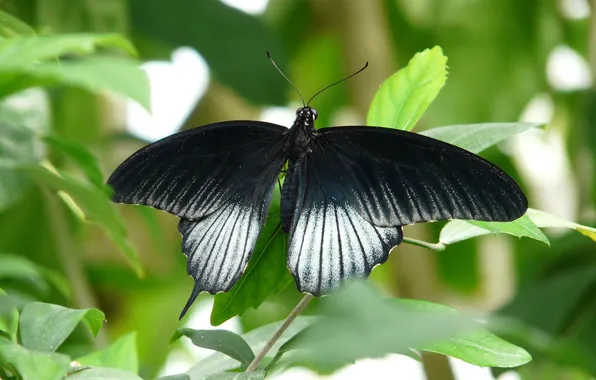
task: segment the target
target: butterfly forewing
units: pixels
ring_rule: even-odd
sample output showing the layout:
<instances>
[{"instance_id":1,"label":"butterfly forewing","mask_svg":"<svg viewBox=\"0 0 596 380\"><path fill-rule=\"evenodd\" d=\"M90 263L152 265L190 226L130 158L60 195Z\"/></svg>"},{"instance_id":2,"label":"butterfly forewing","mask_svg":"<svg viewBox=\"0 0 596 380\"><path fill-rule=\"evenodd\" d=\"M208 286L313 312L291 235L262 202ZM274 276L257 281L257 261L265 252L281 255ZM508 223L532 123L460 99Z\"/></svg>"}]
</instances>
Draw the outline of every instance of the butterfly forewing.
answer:
<instances>
[{"instance_id":1,"label":"butterfly forewing","mask_svg":"<svg viewBox=\"0 0 596 380\"><path fill-rule=\"evenodd\" d=\"M313 159L322 173L320 179L322 188L341 187L345 196L344 203L359 210L361 216L378 226L406 225L419 222L448 219L462 219L505 222L515 220L524 214L527 208L527 198L513 179L496 166L478 156L455 146L417 134L384 128L364 127L341 127L321 129L315 139L320 153Z\"/></svg>"},{"instance_id":2,"label":"butterfly forewing","mask_svg":"<svg viewBox=\"0 0 596 380\"><path fill-rule=\"evenodd\" d=\"M247 186L247 181L252 178L267 180L267 169L278 164L282 166L284 159L278 157L283 150L287 129L279 125L253 121L232 121L213 124L185 131L171 136L149 145L135 153L119 166L110 177L108 183L115 189L114 201L121 203L142 204L167 211L182 218L191 219L198 219L216 210L240 189Z\"/></svg>"}]
</instances>

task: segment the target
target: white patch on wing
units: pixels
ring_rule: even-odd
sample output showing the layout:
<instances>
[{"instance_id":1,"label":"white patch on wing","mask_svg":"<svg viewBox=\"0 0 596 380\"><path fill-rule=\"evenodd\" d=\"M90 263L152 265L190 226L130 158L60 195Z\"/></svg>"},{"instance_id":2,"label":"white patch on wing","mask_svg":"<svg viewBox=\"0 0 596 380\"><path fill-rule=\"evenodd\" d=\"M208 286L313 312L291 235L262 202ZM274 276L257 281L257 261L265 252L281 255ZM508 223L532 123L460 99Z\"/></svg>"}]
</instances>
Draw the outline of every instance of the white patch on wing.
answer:
<instances>
[{"instance_id":1,"label":"white patch on wing","mask_svg":"<svg viewBox=\"0 0 596 380\"><path fill-rule=\"evenodd\" d=\"M291 232L291 239L288 254L288 264L298 283L300 290L314 294L319 295L339 286L342 281L354 277L366 277L375 265L385 261L392 246L399 244L402 236L400 227L377 227L365 220L355 209L338 205L334 203L319 203L303 208L299 214Z\"/></svg>"},{"instance_id":2,"label":"white patch on wing","mask_svg":"<svg viewBox=\"0 0 596 380\"><path fill-rule=\"evenodd\" d=\"M257 239L262 222L257 215L258 211L239 202L229 202L207 217L198 221L180 221L186 224L183 232L183 250L188 258L189 272L198 283L200 289L212 293L229 290L242 273L248 261Z\"/></svg>"}]
</instances>

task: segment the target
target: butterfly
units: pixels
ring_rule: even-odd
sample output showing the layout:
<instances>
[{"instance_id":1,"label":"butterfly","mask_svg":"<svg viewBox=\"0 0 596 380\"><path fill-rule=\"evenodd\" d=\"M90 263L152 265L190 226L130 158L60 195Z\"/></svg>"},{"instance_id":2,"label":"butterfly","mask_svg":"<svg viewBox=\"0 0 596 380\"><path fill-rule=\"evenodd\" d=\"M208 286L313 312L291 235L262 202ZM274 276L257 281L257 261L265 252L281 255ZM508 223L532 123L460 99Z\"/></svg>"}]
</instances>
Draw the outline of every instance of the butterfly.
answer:
<instances>
[{"instance_id":1,"label":"butterfly","mask_svg":"<svg viewBox=\"0 0 596 380\"><path fill-rule=\"evenodd\" d=\"M319 296L337 287L347 279L368 276L373 267L386 261L391 248L400 244L403 238L402 226L420 222L454 219L506 222L520 218L527 210L527 199L515 180L489 161L458 147L420 134L382 127L355 126L314 129L317 111L307 104L296 111L296 118L291 128L262 121L224 121L180 132L146 146L125 160L110 176L107 183L114 189L113 201L120 203L148 205L180 217L178 228L182 236L182 250L187 258L187 272L195 280L192 293L181 314L181 319L202 290L213 294L230 290L244 272L266 219L273 192L283 170L286 174L281 190L281 230L288 235L287 265L300 291Z\"/></svg>"}]
</instances>

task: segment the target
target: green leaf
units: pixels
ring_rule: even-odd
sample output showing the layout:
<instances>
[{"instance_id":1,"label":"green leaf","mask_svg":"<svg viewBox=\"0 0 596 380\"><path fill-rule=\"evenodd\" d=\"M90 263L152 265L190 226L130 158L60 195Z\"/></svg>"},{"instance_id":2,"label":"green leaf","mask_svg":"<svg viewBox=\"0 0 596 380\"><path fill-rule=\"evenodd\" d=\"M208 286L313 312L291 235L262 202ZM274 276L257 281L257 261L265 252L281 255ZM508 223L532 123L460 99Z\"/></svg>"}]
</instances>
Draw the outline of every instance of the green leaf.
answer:
<instances>
[{"instance_id":1,"label":"green leaf","mask_svg":"<svg viewBox=\"0 0 596 380\"><path fill-rule=\"evenodd\" d=\"M495 235L501 233L509 234L518 237L528 237L542 242L548 245L551 245L548 239L544 234L532 221L527 214L512 222L486 222L470 221L454 220L447 223L441 231L439 239L442 244L451 244L479 236L486 235L491 233Z\"/></svg>"},{"instance_id":2,"label":"green leaf","mask_svg":"<svg viewBox=\"0 0 596 380\"><path fill-rule=\"evenodd\" d=\"M421 134L452 144L467 150L476 154L491 146L501 142L515 135L523 132L529 129L541 127L544 124L534 123L514 122L516 123L490 123L474 124L452 125L429 129L421 132Z\"/></svg>"},{"instance_id":3,"label":"green leaf","mask_svg":"<svg viewBox=\"0 0 596 380\"><path fill-rule=\"evenodd\" d=\"M64 378L69 368L70 359L65 355L54 353L40 352L26 349L25 347L21 346L0 337L0 365L6 363L18 373L23 380L35 380L39 379L50 380L60 380Z\"/></svg>"},{"instance_id":4,"label":"green leaf","mask_svg":"<svg viewBox=\"0 0 596 380\"><path fill-rule=\"evenodd\" d=\"M19 316L18 310L11 303L8 299L4 290L0 289L0 303L7 309L0 308L0 332L5 333L8 338L14 342L18 341L17 339Z\"/></svg>"},{"instance_id":5,"label":"green leaf","mask_svg":"<svg viewBox=\"0 0 596 380\"><path fill-rule=\"evenodd\" d=\"M120 250L131 266L139 276L143 276L143 269L137 253L135 249L127 239L125 226L114 205L103 190L89 185L66 173L51 170L44 166L37 165L28 167L25 169L31 176L42 184L52 189L66 192L84 212L87 217L92 221L98 223L106 232L110 238Z\"/></svg>"},{"instance_id":6,"label":"green leaf","mask_svg":"<svg viewBox=\"0 0 596 380\"><path fill-rule=\"evenodd\" d=\"M488 234L489 233L505 233L520 237L529 237L542 242L549 244L548 238L537 228L554 227L560 227L571 228L596 241L596 229L594 228L563 220L551 214L542 211L529 208L526 214L521 218L515 221L507 223L496 223L469 221L451 221L444 226L440 234L440 242L444 244L450 244L471 238Z\"/></svg>"},{"instance_id":7,"label":"green leaf","mask_svg":"<svg viewBox=\"0 0 596 380\"><path fill-rule=\"evenodd\" d=\"M221 353L217 352L201 360L186 372L192 379L200 379L210 375L232 370L238 367L238 362L228 356ZM280 321L265 325L242 335L242 337L254 351L260 352L271 337L279 328L284 322ZM292 323L276 343L272 346L272 352L274 352L291 337L293 336L313 322L313 317L298 316Z\"/></svg>"},{"instance_id":8,"label":"green leaf","mask_svg":"<svg viewBox=\"0 0 596 380\"><path fill-rule=\"evenodd\" d=\"M283 344L280 346L272 360L269 363L266 368L267 371L270 372L287 364L278 365L278 363L283 356L290 351L298 349L300 344L299 340L304 336L306 331L310 327L306 327L305 329L300 331L289 339ZM288 362L292 362L291 358Z\"/></svg>"},{"instance_id":9,"label":"green leaf","mask_svg":"<svg viewBox=\"0 0 596 380\"><path fill-rule=\"evenodd\" d=\"M367 125L389 127L408 131L412 129L421 116L438 94L445 83L447 76L447 60L440 47L436 46L415 55L410 61L406 67L400 70L385 81L375 95L369 109L367 116Z\"/></svg>"},{"instance_id":10,"label":"green leaf","mask_svg":"<svg viewBox=\"0 0 596 380\"><path fill-rule=\"evenodd\" d=\"M254 354L252 350L245 340L240 336L228 330L195 330L187 328L179 328L173 338L173 342L181 336L185 336L191 339L194 345L205 348L217 351L237 360L241 363L248 366L254 358Z\"/></svg>"},{"instance_id":11,"label":"green leaf","mask_svg":"<svg viewBox=\"0 0 596 380\"><path fill-rule=\"evenodd\" d=\"M396 353L411 356L411 349L415 349L448 355L479 366L510 367L522 365L531 360L531 356L524 350L494 335L469 318L450 307L426 301L403 299L384 299L372 291L358 284L352 284L349 291L340 291L339 297L345 301L348 295L367 297L365 308L348 316L339 314L349 306L335 304L340 310L328 310L321 321L317 321L290 339L281 347L268 368L276 368L284 366L309 364L317 368L337 368L360 358L381 356L387 353ZM331 338L339 339L335 352L327 348L322 352L318 346L320 340ZM300 351L277 365L276 364L283 354L292 350ZM354 341L343 341L342 334L350 335ZM353 303L360 302L364 298L357 298ZM412 332L409 326L417 326ZM358 333L362 338L356 339Z\"/></svg>"},{"instance_id":12,"label":"green leaf","mask_svg":"<svg viewBox=\"0 0 596 380\"><path fill-rule=\"evenodd\" d=\"M38 266L34 263L27 259L16 255L0 253L0 280L11 279L25 280L30 281L42 291L47 291L48 288L45 280L38 269Z\"/></svg>"},{"instance_id":13,"label":"green leaf","mask_svg":"<svg viewBox=\"0 0 596 380\"><path fill-rule=\"evenodd\" d=\"M119 338L109 346L103 349L95 351L75 360L83 366L102 367L106 367L119 369L134 373L138 373L139 367L135 332L131 332Z\"/></svg>"},{"instance_id":14,"label":"green leaf","mask_svg":"<svg viewBox=\"0 0 596 380\"><path fill-rule=\"evenodd\" d=\"M260 380L265 379L265 375L266 375L265 371L259 370L254 371L242 373L223 373L210 375L204 378L206 380Z\"/></svg>"},{"instance_id":15,"label":"green leaf","mask_svg":"<svg viewBox=\"0 0 596 380\"><path fill-rule=\"evenodd\" d=\"M512 222L492 222L470 221L466 222L482 228L496 235L497 234L504 233L519 237L528 237L542 242L550 246L550 243L548 239L544 234L528 216L525 215Z\"/></svg>"},{"instance_id":16,"label":"green leaf","mask_svg":"<svg viewBox=\"0 0 596 380\"><path fill-rule=\"evenodd\" d=\"M156 380L192 380L190 376L186 374L182 373L183 374L178 374L166 376L161 377Z\"/></svg>"},{"instance_id":17,"label":"green leaf","mask_svg":"<svg viewBox=\"0 0 596 380\"><path fill-rule=\"evenodd\" d=\"M67 379L94 380L110 380L114 379L123 380L141 380L143 379L133 373L125 371L119 369L95 367L96 368L90 368L82 369L73 373L68 375Z\"/></svg>"},{"instance_id":18,"label":"green leaf","mask_svg":"<svg viewBox=\"0 0 596 380\"><path fill-rule=\"evenodd\" d=\"M36 286L40 291L48 291L48 284L51 284L65 296L71 295L69 285L65 278L59 273L43 268L31 261L23 257L12 254L0 253L0 280L5 279L16 279L29 281Z\"/></svg>"},{"instance_id":19,"label":"green leaf","mask_svg":"<svg viewBox=\"0 0 596 380\"><path fill-rule=\"evenodd\" d=\"M460 335L445 341L419 347L411 347L427 351L448 355L475 365L490 367L512 367L519 366L528 362L532 359L529 353L522 348L512 344L502 339L485 329L481 328ZM392 301L404 308L415 311L459 313L457 310L444 305L426 301L406 299L394 299Z\"/></svg>"},{"instance_id":20,"label":"green leaf","mask_svg":"<svg viewBox=\"0 0 596 380\"><path fill-rule=\"evenodd\" d=\"M33 301L26 297L14 294L7 294L2 290L0 288L0 315L6 315L12 313L13 309L17 308L18 309L23 307L29 303Z\"/></svg>"},{"instance_id":21,"label":"green leaf","mask_svg":"<svg viewBox=\"0 0 596 380\"><path fill-rule=\"evenodd\" d=\"M538 226L543 228L546 227L563 227L573 229L579 232L583 235L588 237L596 242L596 228L591 227L564 220L557 217L556 216L546 212L529 208L527 214L530 219Z\"/></svg>"},{"instance_id":22,"label":"green leaf","mask_svg":"<svg viewBox=\"0 0 596 380\"><path fill-rule=\"evenodd\" d=\"M11 67L5 68L0 65L0 98L30 87L57 85L69 85L97 92L110 91L125 96L138 102L147 109L150 109L149 90L149 83L146 73L139 66L139 62L127 58L107 57L90 57L82 59L59 62L49 62L27 67Z\"/></svg>"},{"instance_id":23,"label":"green leaf","mask_svg":"<svg viewBox=\"0 0 596 380\"><path fill-rule=\"evenodd\" d=\"M75 141L56 135L43 136L43 141L49 146L55 149L62 154L74 160L86 176L89 181L98 187L102 188L105 186L103 177L98 160L85 146Z\"/></svg>"},{"instance_id":24,"label":"green leaf","mask_svg":"<svg viewBox=\"0 0 596 380\"><path fill-rule=\"evenodd\" d=\"M18 201L31 184L29 179L25 176L11 169L3 168L0 167L0 178L3 178L0 182L0 211L9 207Z\"/></svg>"},{"instance_id":25,"label":"green leaf","mask_svg":"<svg viewBox=\"0 0 596 380\"><path fill-rule=\"evenodd\" d=\"M276 187L269 213L269 217L259 236L251 259L243 275L230 291L216 295L211 315L211 325L219 325L236 315L241 315L250 307L256 308L269 297L277 294L287 286L292 280L286 265L287 236L280 230L280 196L278 188Z\"/></svg>"},{"instance_id":26,"label":"green leaf","mask_svg":"<svg viewBox=\"0 0 596 380\"><path fill-rule=\"evenodd\" d=\"M57 305L36 302L26 304L21 313L20 320L20 336L22 344L27 348L43 351L52 352L56 350L72 332L80 322L84 322L89 329L93 336L97 335L105 317L103 313L97 309L84 309L80 310L70 309Z\"/></svg>"},{"instance_id":27,"label":"green leaf","mask_svg":"<svg viewBox=\"0 0 596 380\"><path fill-rule=\"evenodd\" d=\"M479 328L479 324L469 317L449 310L434 310L433 312L414 310L394 302L389 302L369 285L359 282L355 282L339 289L337 293L325 300L321 316L293 343L297 351L293 358L297 363L306 362L323 369L337 368L360 358L378 357L391 353L406 353L411 348L428 346L452 338L458 337L461 333Z\"/></svg>"},{"instance_id":28,"label":"green leaf","mask_svg":"<svg viewBox=\"0 0 596 380\"><path fill-rule=\"evenodd\" d=\"M88 55L95 52L100 47L112 47L119 48L129 53L134 55L135 51L131 44L123 36L116 34L62 34L53 36L28 36L5 39L0 41L0 72L10 69L24 69L38 62L57 58L67 54Z\"/></svg>"},{"instance_id":29,"label":"green leaf","mask_svg":"<svg viewBox=\"0 0 596 380\"><path fill-rule=\"evenodd\" d=\"M19 35L34 35L35 33L33 29L28 25L24 22L12 15L3 11L0 11L0 36L7 38L12 37Z\"/></svg>"},{"instance_id":30,"label":"green leaf","mask_svg":"<svg viewBox=\"0 0 596 380\"><path fill-rule=\"evenodd\" d=\"M446 342L433 344L421 348L422 350L450 356L478 366L507 368L520 366L532 360L531 356L527 351L520 347L508 342L485 330L478 330L473 332L467 333L457 338L453 338Z\"/></svg>"}]
</instances>

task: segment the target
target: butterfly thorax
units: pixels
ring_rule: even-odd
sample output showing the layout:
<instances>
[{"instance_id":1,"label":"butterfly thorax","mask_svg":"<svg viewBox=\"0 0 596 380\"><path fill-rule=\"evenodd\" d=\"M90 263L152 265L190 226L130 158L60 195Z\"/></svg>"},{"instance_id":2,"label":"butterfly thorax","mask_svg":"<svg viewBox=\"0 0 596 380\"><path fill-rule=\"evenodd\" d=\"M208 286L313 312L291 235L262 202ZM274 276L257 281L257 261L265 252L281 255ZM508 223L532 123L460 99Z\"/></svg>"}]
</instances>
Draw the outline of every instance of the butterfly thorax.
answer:
<instances>
[{"instance_id":1,"label":"butterfly thorax","mask_svg":"<svg viewBox=\"0 0 596 380\"><path fill-rule=\"evenodd\" d=\"M307 106L298 109L296 113L296 118L291 128L288 141L289 145L288 150L288 155L290 159L301 159L309 150L309 146L315 132L314 123L317 117L317 111L314 109Z\"/></svg>"},{"instance_id":2,"label":"butterfly thorax","mask_svg":"<svg viewBox=\"0 0 596 380\"><path fill-rule=\"evenodd\" d=\"M317 111L309 107L303 107L296 110L296 118L290 130L288 141L288 168L282 189L281 196L281 215L282 229L285 233L289 232L294 214L297 199L298 185L296 172L303 158L307 155L310 150L310 145L315 135L314 122L317 117Z\"/></svg>"}]
</instances>

